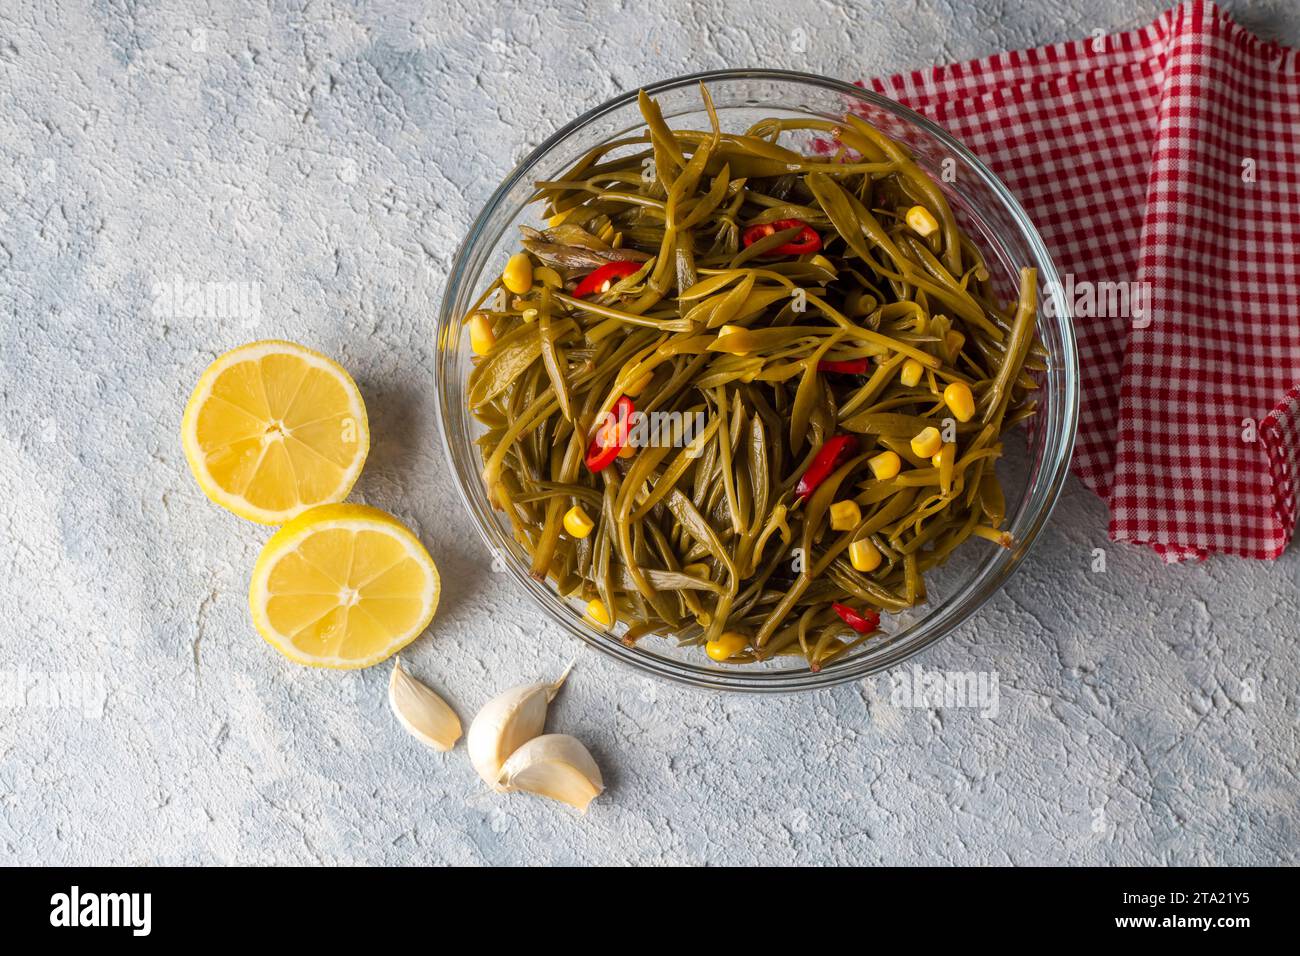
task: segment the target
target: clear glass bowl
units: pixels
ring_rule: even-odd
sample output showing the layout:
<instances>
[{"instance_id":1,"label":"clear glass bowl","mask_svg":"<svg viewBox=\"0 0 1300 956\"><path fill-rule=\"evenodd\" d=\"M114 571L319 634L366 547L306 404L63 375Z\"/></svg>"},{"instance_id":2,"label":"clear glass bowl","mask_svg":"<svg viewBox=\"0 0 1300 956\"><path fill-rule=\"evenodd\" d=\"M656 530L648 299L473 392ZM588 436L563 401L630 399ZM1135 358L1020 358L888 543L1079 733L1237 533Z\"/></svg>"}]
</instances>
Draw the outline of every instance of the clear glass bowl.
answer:
<instances>
[{"instance_id":1,"label":"clear glass bowl","mask_svg":"<svg viewBox=\"0 0 1300 956\"><path fill-rule=\"evenodd\" d=\"M438 318L436 382L442 434L464 502L493 555L556 623L593 647L643 671L680 682L717 689L780 692L814 689L853 680L899 664L959 626L1004 584L1029 551L1049 515L1067 475L1078 414L1078 367L1072 320L1066 308L1039 317L1039 335L1049 355L1033 426L1008 437L1008 453L997 467L1007 495L1008 528L1017 544L1009 550L976 538L964 543L944 566L927 573L928 603L884 620L891 633L871 640L815 673L795 657L754 664L724 666L711 662L700 647L681 647L670 637L648 636L632 648L584 620L580 606L527 575L529 560L512 536L507 521L489 503L480 475L482 463L473 440L482 431L465 404L471 352L462 318L518 245L518 224L538 225L540 207L525 207L535 181L554 178L595 145L636 132L643 126L634 91L603 104L570 123L531 153L495 191L458 251ZM764 116L840 119L849 108L911 148L921 166L941 184L963 226L980 246L1003 299L1014 298L1020 266L1037 267L1041 288L1059 288L1059 276L1037 231L1006 187L960 143L927 119L879 95L836 80L785 71L720 71L681 77L647 87L672 127L704 129L708 124L696 85L707 85L725 131L742 131Z\"/></svg>"}]
</instances>

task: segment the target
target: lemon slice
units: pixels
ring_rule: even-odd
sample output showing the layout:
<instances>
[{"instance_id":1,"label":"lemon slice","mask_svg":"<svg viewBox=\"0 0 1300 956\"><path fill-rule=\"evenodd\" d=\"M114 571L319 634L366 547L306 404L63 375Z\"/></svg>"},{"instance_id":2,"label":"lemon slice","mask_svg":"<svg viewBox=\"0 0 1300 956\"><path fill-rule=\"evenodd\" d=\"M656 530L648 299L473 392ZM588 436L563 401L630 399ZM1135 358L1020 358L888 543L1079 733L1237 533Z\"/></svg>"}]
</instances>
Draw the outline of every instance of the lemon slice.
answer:
<instances>
[{"instance_id":1,"label":"lemon slice","mask_svg":"<svg viewBox=\"0 0 1300 956\"><path fill-rule=\"evenodd\" d=\"M203 373L186 406L182 423L182 440L186 458L199 485L210 499L240 516L264 524L283 524L312 506L344 500L359 475L369 450L368 423L364 403L355 382L341 366L321 354L291 342L269 340L247 344L221 355Z\"/></svg>"},{"instance_id":2,"label":"lemon slice","mask_svg":"<svg viewBox=\"0 0 1300 956\"><path fill-rule=\"evenodd\" d=\"M249 597L252 620L259 633L282 654L299 663L328 668L363 668L383 661L415 639L431 621L440 596L440 579L436 566L421 542L397 518L365 505L337 504L312 508L278 530L264 546L253 571Z\"/></svg>"}]
</instances>

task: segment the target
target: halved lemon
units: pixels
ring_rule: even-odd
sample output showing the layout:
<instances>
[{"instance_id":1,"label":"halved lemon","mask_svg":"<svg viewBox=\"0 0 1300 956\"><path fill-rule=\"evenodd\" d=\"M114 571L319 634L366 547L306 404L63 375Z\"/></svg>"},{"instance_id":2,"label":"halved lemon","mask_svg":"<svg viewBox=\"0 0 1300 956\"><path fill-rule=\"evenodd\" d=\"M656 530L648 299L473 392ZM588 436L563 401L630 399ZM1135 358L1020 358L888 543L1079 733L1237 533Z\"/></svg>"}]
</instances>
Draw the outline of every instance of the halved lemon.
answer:
<instances>
[{"instance_id":1,"label":"halved lemon","mask_svg":"<svg viewBox=\"0 0 1300 956\"><path fill-rule=\"evenodd\" d=\"M363 668L383 661L415 639L430 623L440 598L440 579L436 566L421 542L397 518L365 505L337 504L312 508L278 530L265 545L254 567L248 600L254 624L261 635L281 653L299 663L328 668Z\"/></svg>"},{"instance_id":2,"label":"halved lemon","mask_svg":"<svg viewBox=\"0 0 1300 956\"><path fill-rule=\"evenodd\" d=\"M292 342L268 340L247 344L221 355L204 371L187 404L182 421L182 439L186 458L198 483L210 499L242 517L264 524L282 524L313 506L341 501L347 496L360 473L369 449L368 422L364 403L355 382L343 368L329 358Z\"/></svg>"}]
</instances>

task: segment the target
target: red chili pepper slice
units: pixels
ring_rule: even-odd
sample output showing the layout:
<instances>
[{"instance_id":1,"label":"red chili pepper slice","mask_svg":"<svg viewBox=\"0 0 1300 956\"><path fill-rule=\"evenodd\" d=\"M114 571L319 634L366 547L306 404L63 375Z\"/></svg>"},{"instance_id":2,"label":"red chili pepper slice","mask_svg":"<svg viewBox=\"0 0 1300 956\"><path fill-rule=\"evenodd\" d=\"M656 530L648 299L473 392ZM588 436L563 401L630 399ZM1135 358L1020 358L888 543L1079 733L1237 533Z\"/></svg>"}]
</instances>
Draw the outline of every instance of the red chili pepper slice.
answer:
<instances>
[{"instance_id":1,"label":"red chili pepper slice","mask_svg":"<svg viewBox=\"0 0 1300 956\"><path fill-rule=\"evenodd\" d=\"M624 395L619 398L605 420L596 429L588 448L585 459L586 466L593 473L600 472L612 463L628 440L631 416L635 411L635 406L631 399Z\"/></svg>"},{"instance_id":2,"label":"red chili pepper slice","mask_svg":"<svg viewBox=\"0 0 1300 956\"><path fill-rule=\"evenodd\" d=\"M573 296L580 299L592 294L605 292L615 280L631 275L640 269L640 264L632 261L614 261L600 267L583 278L573 292Z\"/></svg>"},{"instance_id":3,"label":"red chili pepper slice","mask_svg":"<svg viewBox=\"0 0 1300 956\"><path fill-rule=\"evenodd\" d=\"M770 256L801 255L816 252L822 248L822 242L819 234L804 221L797 219L782 219L773 222L751 226L745 230L742 237L744 246L748 247L758 240L784 230L800 227L801 231L791 240L765 253Z\"/></svg>"},{"instance_id":4,"label":"red chili pepper slice","mask_svg":"<svg viewBox=\"0 0 1300 956\"><path fill-rule=\"evenodd\" d=\"M858 449L858 438L851 434L834 436L826 441L818 451L796 486L796 497L804 498L809 495L848 458Z\"/></svg>"},{"instance_id":5,"label":"red chili pepper slice","mask_svg":"<svg viewBox=\"0 0 1300 956\"><path fill-rule=\"evenodd\" d=\"M825 373L854 374L865 374L869 367L869 360L865 358L850 360L823 360L818 362L818 371Z\"/></svg>"},{"instance_id":6,"label":"red chili pepper slice","mask_svg":"<svg viewBox=\"0 0 1300 956\"><path fill-rule=\"evenodd\" d=\"M870 633L878 628L880 619L879 613L870 610L860 613L845 604L833 603L832 608L845 623L856 632L861 634Z\"/></svg>"}]
</instances>

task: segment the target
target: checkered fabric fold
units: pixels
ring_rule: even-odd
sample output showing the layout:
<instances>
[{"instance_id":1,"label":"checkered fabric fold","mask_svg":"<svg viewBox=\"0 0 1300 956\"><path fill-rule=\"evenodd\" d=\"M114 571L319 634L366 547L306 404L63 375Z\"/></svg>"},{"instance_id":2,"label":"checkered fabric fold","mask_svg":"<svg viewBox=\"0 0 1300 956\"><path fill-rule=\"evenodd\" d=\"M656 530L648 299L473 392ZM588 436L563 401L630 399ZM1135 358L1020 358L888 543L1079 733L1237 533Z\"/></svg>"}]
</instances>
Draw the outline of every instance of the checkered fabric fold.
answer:
<instances>
[{"instance_id":1,"label":"checkered fabric fold","mask_svg":"<svg viewBox=\"0 0 1300 956\"><path fill-rule=\"evenodd\" d=\"M929 116L971 147L1018 196L1043 236L1066 283L1067 300L1074 309L1082 372L1082 408L1073 470L1111 506L1111 538L1151 546L1169 562L1221 553L1258 558L1278 557L1296 526L1296 483L1300 468L1300 60L1295 51L1255 38L1209 2L1194 0L1169 11L1148 27L871 81L872 88ZM1116 310L1115 282L1140 297Z\"/></svg>"}]
</instances>

